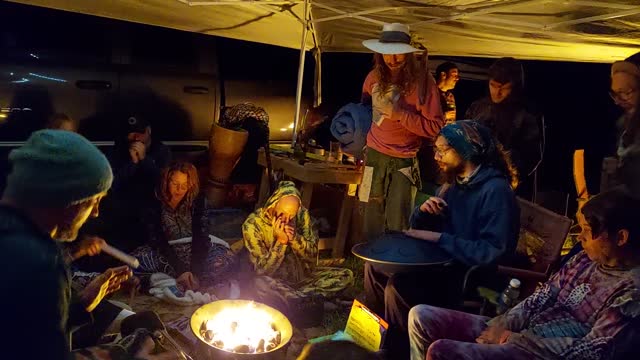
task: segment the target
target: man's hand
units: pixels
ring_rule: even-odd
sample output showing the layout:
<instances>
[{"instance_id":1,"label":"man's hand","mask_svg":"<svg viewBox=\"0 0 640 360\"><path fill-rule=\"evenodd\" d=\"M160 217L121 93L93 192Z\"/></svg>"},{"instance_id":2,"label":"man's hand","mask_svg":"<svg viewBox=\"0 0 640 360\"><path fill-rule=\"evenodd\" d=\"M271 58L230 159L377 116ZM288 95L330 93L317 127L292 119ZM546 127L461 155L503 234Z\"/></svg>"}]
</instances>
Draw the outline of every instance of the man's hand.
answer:
<instances>
[{"instance_id":1,"label":"man's hand","mask_svg":"<svg viewBox=\"0 0 640 360\"><path fill-rule=\"evenodd\" d=\"M178 286L182 291L191 290L197 290L199 287L199 282L197 278L193 273L189 272L183 272L176 280L176 282Z\"/></svg>"},{"instance_id":2,"label":"man's hand","mask_svg":"<svg viewBox=\"0 0 640 360\"><path fill-rule=\"evenodd\" d=\"M432 196L426 200L420 207L420 211L435 215L442 215L443 211L448 205L444 200L436 196Z\"/></svg>"},{"instance_id":3,"label":"man's hand","mask_svg":"<svg viewBox=\"0 0 640 360\"><path fill-rule=\"evenodd\" d=\"M129 153L131 160L134 164L137 164L140 160L137 152L134 148L130 146L129 149Z\"/></svg>"},{"instance_id":4,"label":"man's hand","mask_svg":"<svg viewBox=\"0 0 640 360\"><path fill-rule=\"evenodd\" d=\"M499 326L489 326L484 330L483 330L479 337L476 339L476 343L481 344L501 344L505 343L512 332L506 329Z\"/></svg>"},{"instance_id":5,"label":"man's hand","mask_svg":"<svg viewBox=\"0 0 640 360\"><path fill-rule=\"evenodd\" d=\"M286 225L285 219L281 217L277 217L273 222L273 229L275 240L283 244L287 244L289 240L289 236L286 228L291 226Z\"/></svg>"},{"instance_id":6,"label":"man's hand","mask_svg":"<svg viewBox=\"0 0 640 360\"><path fill-rule=\"evenodd\" d=\"M151 337L147 336L143 341L139 351L135 355L136 359L153 360L176 360L181 358L175 352L171 351L166 351L161 353L153 354L155 349L155 343Z\"/></svg>"},{"instance_id":7,"label":"man's hand","mask_svg":"<svg viewBox=\"0 0 640 360\"><path fill-rule=\"evenodd\" d=\"M131 269L127 266L122 266L108 269L102 274L97 277L86 286L80 293L80 299L88 312L92 312L105 296L115 292L120 289L121 284L131 277L132 275Z\"/></svg>"},{"instance_id":8,"label":"man's hand","mask_svg":"<svg viewBox=\"0 0 640 360\"><path fill-rule=\"evenodd\" d=\"M288 241L292 241L294 239L295 235L295 230L294 226L288 224L284 226L284 231L287 237Z\"/></svg>"},{"instance_id":9,"label":"man's hand","mask_svg":"<svg viewBox=\"0 0 640 360\"><path fill-rule=\"evenodd\" d=\"M438 242L441 236L441 233L423 230L410 229L404 231L404 234L411 237L423 240L425 240L433 242Z\"/></svg>"},{"instance_id":10,"label":"man's hand","mask_svg":"<svg viewBox=\"0 0 640 360\"><path fill-rule=\"evenodd\" d=\"M146 156L146 147L143 142L137 141L133 141L135 142L130 143L129 151L133 162L136 163L143 160Z\"/></svg>"},{"instance_id":11,"label":"man's hand","mask_svg":"<svg viewBox=\"0 0 640 360\"><path fill-rule=\"evenodd\" d=\"M86 236L80 241L75 251L72 255L72 260L76 260L81 257L88 255L89 256L94 256L98 254L102 251L103 246L107 244L105 240L99 237L95 236Z\"/></svg>"},{"instance_id":12,"label":"man's hand","mask_svg":"<svg viewBox=\"0 0 640 360\"><path fill-rule=\"evenodd\" d=\"M375 85L372 92L372 105L373 109L374 109L385 117L389 118L393 112L394 104L393 99L392 99L394 95L392 90L390 88L388 92L383 93L380 91L377 85Z\"/></svg>"}]
</instances>

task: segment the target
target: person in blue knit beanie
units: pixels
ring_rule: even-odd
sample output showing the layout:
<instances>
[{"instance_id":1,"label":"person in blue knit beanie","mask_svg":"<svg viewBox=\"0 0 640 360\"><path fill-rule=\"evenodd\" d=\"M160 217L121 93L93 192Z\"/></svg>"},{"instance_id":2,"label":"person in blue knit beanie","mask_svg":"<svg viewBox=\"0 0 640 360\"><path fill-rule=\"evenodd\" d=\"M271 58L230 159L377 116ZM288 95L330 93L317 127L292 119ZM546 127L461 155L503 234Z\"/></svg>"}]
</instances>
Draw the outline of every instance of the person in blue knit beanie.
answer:
<instances>
[{"instance_id":1,"label":"person in blue knit beanie","mask_svg":"<svg viewBox=\"0 0 640 360\"><path fill-rule=\"evenodd\" d=\"M110 269L98 277L81 291L72 293L68 268L59 243L73 241L76 237L80 228L88 218L98 216L99 203L111 186L113 179L112 170L105 156L84 137L69 131L47 129L34 132L23 146L9 153L9 161L12 169L7 178L7 185L0 201L0 272L6 276L0 287L0 308L10 310L2 321L8 330L3 340L7 345L3 350L3 358L45 359L67 359L71 358L70 339L71 330L75 327L93 321L91 313L104 297L119 289L120 285L131 276L131 270L126 266Z\"/></svg>"}]
</instances>

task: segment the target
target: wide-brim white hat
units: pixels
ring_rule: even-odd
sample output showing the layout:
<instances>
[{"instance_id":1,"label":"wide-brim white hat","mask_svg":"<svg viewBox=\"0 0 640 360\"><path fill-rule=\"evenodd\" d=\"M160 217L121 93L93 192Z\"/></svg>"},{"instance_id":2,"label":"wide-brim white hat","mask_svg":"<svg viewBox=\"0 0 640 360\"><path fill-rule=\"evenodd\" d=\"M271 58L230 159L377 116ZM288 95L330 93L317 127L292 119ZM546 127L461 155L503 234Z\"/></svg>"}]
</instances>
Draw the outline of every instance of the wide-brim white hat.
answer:
<instances>
[{"instance_id":1,"label":"wide-brim white hat","mask_svg":"<svg viewBox=\"0 0 640 360\"><path fill-rule=\"evenodd\" d=\"M384 54L403 54L423 51L410 45L411 41L411 37L408 26L398 23L392 23L390 24L384 24L381 34L379 39L371 39L363 41L363 45L367 48L377 53Z\"/></svg>"}]
</instances>

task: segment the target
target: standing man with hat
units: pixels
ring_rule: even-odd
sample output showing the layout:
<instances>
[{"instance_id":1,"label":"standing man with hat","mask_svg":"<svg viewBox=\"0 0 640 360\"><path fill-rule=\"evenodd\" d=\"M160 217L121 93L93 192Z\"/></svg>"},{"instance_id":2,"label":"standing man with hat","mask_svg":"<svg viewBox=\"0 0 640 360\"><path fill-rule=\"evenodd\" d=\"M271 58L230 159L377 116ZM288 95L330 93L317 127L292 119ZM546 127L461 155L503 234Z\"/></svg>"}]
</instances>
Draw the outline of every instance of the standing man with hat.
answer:
<instances>
[{"instance_id":1,"label":"standing man with hat","mask_svg":"<svg viewBox=\"0 0 640 360\"><path fill-rule=\"evenodd\" d=\"M413 205L415 194L421 184L416 155L424 139L433 140L444 124L438 89L435 81L426 69L426 65L419 63L414 53L420 50L411 46L411 35L407 26L399 23L384 24L380 39L364 40L363 45L374 52L375 67L367 76L363 85L362 104L372 104L373 112L372 125L367 137L367 146L365 154L366 166L372 168L373 172L364 217L364 236L368 240L381 234L386 230L402 230L407 228Z\"/></svg>"}]
</instances>

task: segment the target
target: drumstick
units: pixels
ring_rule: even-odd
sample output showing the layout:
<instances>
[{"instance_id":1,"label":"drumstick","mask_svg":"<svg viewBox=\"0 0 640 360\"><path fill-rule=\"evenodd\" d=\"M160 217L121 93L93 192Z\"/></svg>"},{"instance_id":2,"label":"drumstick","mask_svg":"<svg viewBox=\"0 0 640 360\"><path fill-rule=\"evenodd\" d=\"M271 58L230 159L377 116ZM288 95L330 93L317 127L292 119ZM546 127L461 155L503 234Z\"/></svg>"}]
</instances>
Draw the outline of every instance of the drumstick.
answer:
<instances>
[{"instance_id":1,"label":"drumstick","mask_svg":"<svg viewBox=\"0 0 640 360\"><path fill-rule=\"evenodd\" d=\"M138 259L119 250L105 243L102 247L102 251L111 256L121 261L126 264L135 269L139 267L139 263Z\"/></svg>"}]
</instances>

